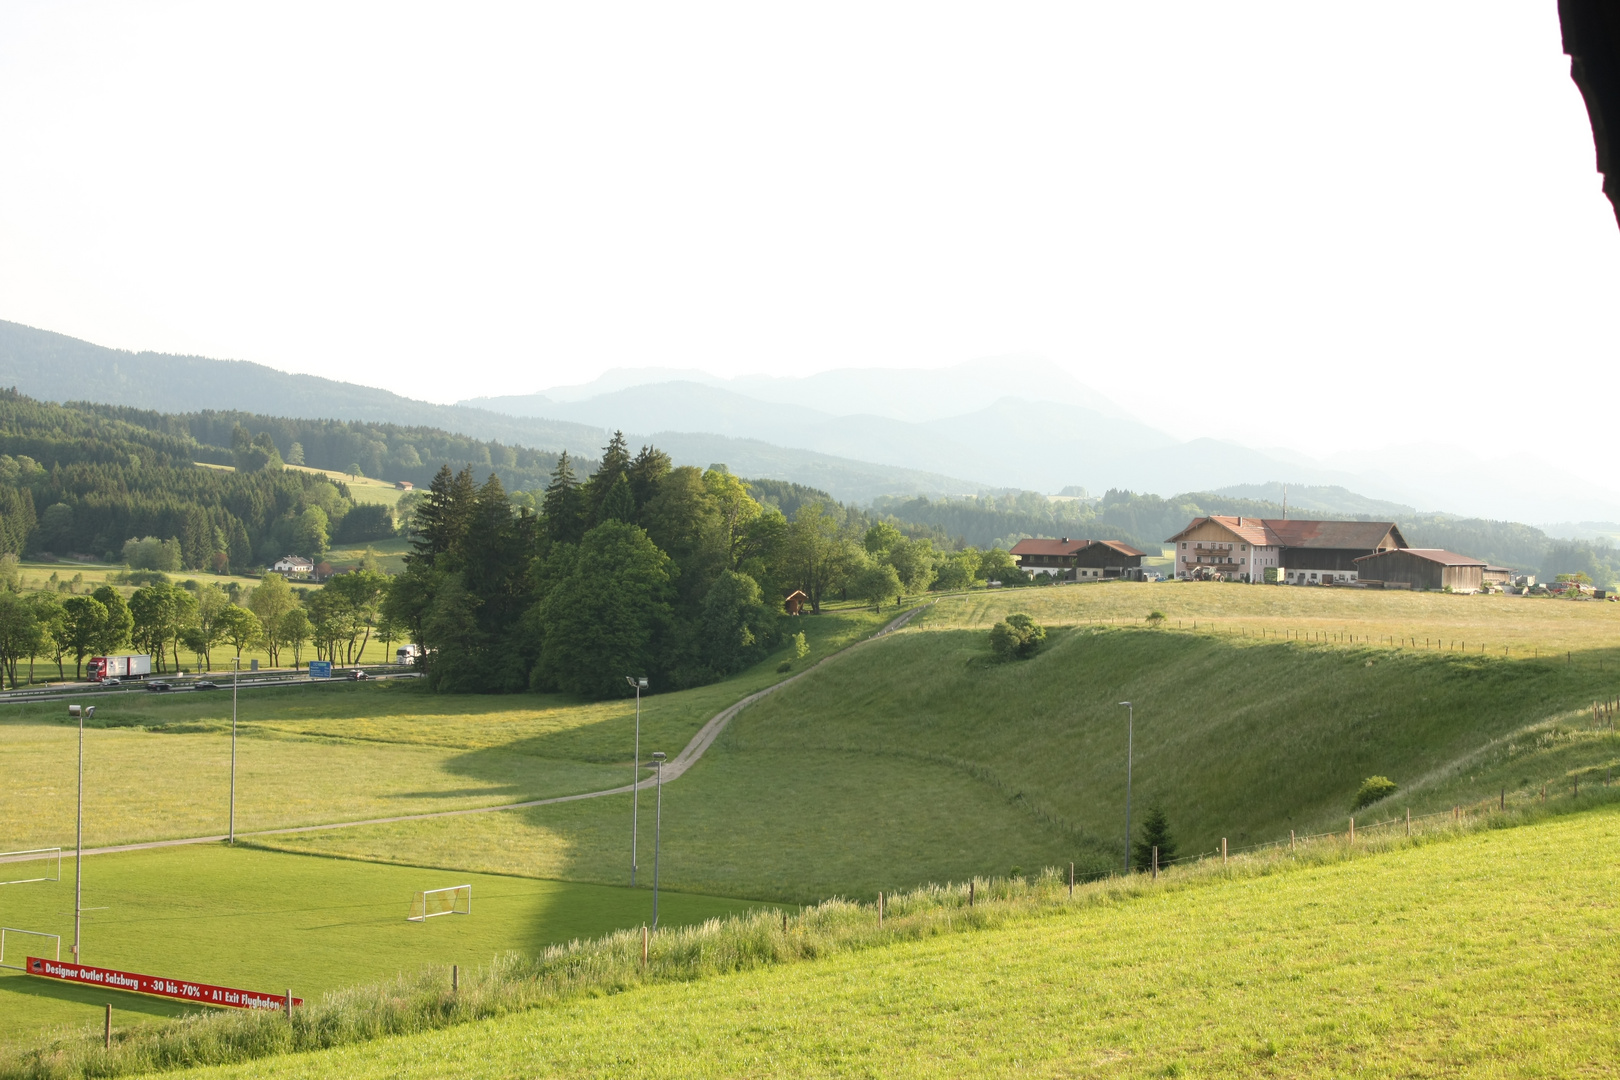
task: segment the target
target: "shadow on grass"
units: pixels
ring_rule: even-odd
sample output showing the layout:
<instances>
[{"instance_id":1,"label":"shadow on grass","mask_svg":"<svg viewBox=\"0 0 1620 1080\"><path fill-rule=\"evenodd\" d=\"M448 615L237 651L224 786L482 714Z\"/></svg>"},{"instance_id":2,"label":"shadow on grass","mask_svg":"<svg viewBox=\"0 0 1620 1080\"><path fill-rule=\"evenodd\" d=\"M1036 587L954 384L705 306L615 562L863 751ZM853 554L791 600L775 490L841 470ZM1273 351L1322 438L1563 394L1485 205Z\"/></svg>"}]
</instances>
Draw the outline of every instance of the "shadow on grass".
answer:
<instances>
[{"instance_id":1,"label":"shadow on grass","mask_svg":"<svg viewBox=\"0 0 1620 1080\"><path fill-rule=\"evenodd\" d=\"M99 1006L111 1002L116 1010L156 1017L171 1017L201 1010L189 1008L182 1002L171 1002L139 994L105 988L85 986L34 977L21 976L0 980L0 995L10 993L77 1004Z\"/></svg>"}]
</instances>

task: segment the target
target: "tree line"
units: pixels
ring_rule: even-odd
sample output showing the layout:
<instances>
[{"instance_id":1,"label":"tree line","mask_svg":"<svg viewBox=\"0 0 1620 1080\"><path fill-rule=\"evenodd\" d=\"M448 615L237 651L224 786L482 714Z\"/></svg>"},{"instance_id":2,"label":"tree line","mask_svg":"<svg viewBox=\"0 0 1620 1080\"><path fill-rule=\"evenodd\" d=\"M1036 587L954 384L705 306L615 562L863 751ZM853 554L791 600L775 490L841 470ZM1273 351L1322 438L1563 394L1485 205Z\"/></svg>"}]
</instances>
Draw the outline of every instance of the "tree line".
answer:
<instances>
[{"instance_id":1,"label":"tree line","mask_svg":"<svg viewBox=\"0 0 1620 1080\"><path fill-rule=\"evenodd\" d=\"M63 680L70 662L77 678L83 677L86 658L134 651L152 656L153 672L179 671L189 656L198 670L213 671L216 651L230 651L239 662L244 651L264 650L273 666L301 664L306 649L318 659L347 664L356 662L373 636L386 648L400 636L396 626L383 616L380 608L390 582L386 575L366 568L336 576L319 590L295 590L280 576L269 572L246 595L234 595L217 584L173 583L154 573L126 599L118 588L104 584L88 594L62 596L54 591L19 592L15 587L15 560L0 580L0 666L14 689L19 685L18 666L27 660L30 682L37 662L53 665Z\"/></svg>"}]
</instances>

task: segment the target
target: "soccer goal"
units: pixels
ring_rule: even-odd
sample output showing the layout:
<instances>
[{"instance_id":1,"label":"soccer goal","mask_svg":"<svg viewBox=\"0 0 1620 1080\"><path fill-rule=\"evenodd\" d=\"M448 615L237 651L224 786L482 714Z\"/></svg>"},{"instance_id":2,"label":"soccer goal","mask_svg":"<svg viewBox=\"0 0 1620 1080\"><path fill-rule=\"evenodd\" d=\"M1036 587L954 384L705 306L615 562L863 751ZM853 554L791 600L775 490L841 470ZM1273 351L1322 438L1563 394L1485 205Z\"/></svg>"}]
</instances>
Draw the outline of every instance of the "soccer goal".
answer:
<instances>
[{"instance_id":1,"label":"soccer goal","mask_svg":"<svg viewBox=\"0 0 1620 1080\"><path fill-rule=\"evenodd\" d=\"M60 880L62 849L58 847L9 852L0 852L0 876L8 879L0 881L0 885L17 884L46 881L54 882ZM12 877L13 874L22 875L33 875Z\"/></svg>"},{"instance_id":2,"label":"soccer goal","mask_svg":"<svg viewBox=\"0 0 1620 1080\"><path fill-rule=\"evenodd\" d=\"M434 916L452 914L471 914L471 884L420 891L415 894L408 921L422 922Z\"/></svg>"},{"instance_id":3,"label":"soccer goal","mask_svg":"<svg viewBox=\"0 0 1620 1080\"><path fill-rule=\"evenodd\" d=\"M33 939L51 939L54 947L54 959L60 960L60 935L0 926L0 967L9 968L16 970L25 970L25 965L21 963L11 963L7 961L6 953L9 935L25 935L20 952L26 954L29 942ZM11 940L15 943L15 936Z\"/></svg>"}]
</instances>

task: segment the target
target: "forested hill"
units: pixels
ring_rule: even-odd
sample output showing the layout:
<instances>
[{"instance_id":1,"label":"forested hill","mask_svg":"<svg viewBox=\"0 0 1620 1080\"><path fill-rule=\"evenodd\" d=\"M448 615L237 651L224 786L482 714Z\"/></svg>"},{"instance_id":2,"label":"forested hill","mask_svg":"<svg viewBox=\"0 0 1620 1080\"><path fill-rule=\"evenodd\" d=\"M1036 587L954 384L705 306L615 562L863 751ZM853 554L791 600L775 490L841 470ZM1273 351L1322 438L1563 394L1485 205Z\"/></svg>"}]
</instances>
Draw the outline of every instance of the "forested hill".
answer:
<instances>
[{"instance_id":1,"label":"forested hill","mask_svg":"<svg viewBox=\"0 0 1620 1080\"><path fill-rule=\"evenodd\" d=\"M346 489L318 475L281 469L272 449L243 440L243 455L258 467L218 471L193 465L198 445L186 436L79 409L34 401L11 391L0 391L0 550L18 555L27 551L118 559L127 540L148 537L177 542L179 568L247 571L282 553L323 550L329 540L364 523L363 531L382 528L374 511L357 513Z\"/></svg>"},{"instance_id":2,"label":"forested hill","mask_svg":"<svg viewBox=\"0 0 1620 1080\"><path fill-rule=\"evenodd\" d=\"M71 408L116 422L168 435L195 447L196 460L233 465L233 432L238 428L269 435L284 462L426 486L441 465L449 464L454 472L467 467L481 477L495 472L509 491L543 489L558 462L558 453L476 439L435 428L362 421L308 419L235 411L206 411L178 414L114 405L73 402ZM569 452L576 470L587 476L596 469L595 459ZM597 443L580 448L595 452Z\"/></svg>"}]
</instances>

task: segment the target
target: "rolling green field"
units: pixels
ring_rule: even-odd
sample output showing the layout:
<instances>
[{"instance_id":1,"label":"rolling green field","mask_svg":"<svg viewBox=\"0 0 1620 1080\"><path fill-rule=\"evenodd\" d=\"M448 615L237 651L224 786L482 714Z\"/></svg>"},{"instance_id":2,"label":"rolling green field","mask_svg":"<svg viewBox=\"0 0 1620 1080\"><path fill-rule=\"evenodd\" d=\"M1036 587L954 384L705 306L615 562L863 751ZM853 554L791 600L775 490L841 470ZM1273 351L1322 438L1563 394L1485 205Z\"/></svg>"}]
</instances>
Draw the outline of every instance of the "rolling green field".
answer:
<instances>
[{"instance_id":1,"label":"rolling green field","mask_svg":"<svg viewBox=\"0 0 1620 1080\"><path fill-rule=\"evenodd\" d=\"M1612 807L1520 828L1493 830L1346 861L1271 872L1162 878L1159 887L1012 920L990 929L907 933L901 913L894 944L602 996L579 995L536 1010L425 1033L184 1073L209 1078L391 1077L425 1072L466 1077L551 1076L932 1076L1555 1077L1609 1074L1620 1052L1612 985L1620 962L1620 918L1611 897L1620 887L1620 864L1573 854L1612 850L1620 840L1620 813Z\"/></svg>"},{"instance_id":2,"label":"rolling green field","mask_svg":"<svg viewBox=\"0 0 1620 1080\"><path fill-rule=\"evenodd\" d=\"M613 787L631 782L635 701L584 702L559 695L435 696L411 681L365 684L337 683L253 690L239 695L237 826L239 832L493 805ZM96 846L221 833L228 815L230 694L219 692L162 696L139 693L99 698L95 725L86 735L86 845ZM0 788L0 849L72 843L77 734L61 703L0 704L0 741L12 782ZM643 698L643 749L677 753L709 718L746 694L782 679L775 656L723 684ZM876 630L891 616L853 611L803 621L810 652L801 667ZM403 861L421 865L423 858L409 854Z\"/></svg>"},{"instance_id":3,"label":"rolling green field","mask_svg":"<svg viewBox=\"0 0 1620 1080\"><path fill-rule=\"evenodd\" d=\"M86 860L83 943L85 963L274 993L290 988L302 998L434 964L458 964L469 969L507 951L531 956L549 945L649 922L651 891L293 856L219 844L97 856ZM110 1000L118 1027L183 1013L182 1003L44 980L0 970L0 1041L36 1037L46 1029L95 1021ZM63 861L62 881L0 886L0 924L62 935L64 960L72 943L73 867L71 852ZM668 892L660 896L660 924L681 925L758 907L758 903ZM462 884L473 884L473 914L439 916L420 924L405 921L416 890ZM17 965L24 950L43 946L9 934L4 962Z\"/></svg>"},{"instance_id":4,"label":"rolling green field","mask_svg":"<svg viewBox=\"0 0 1620 1080\"><path fill-rule=\"evenodd\" d=\"M1488 798L1531 799L1544 784L1601 783L1620 759L1615 733L1591 730L1587 707L1620 691L1620 670L1610 672L1588 651L1569 662L1231 635L1085 623L1091 605L1114 594L1114 585L943 599L899 634L844 655L740 714L702 762L666 792L668 879L689 890L799 902L1072 861L1087 871L1118 865L1123 834L1125 699L1136 702L1133 792L1138 815L1153 801L1163 804L1184 854L1241 846L1345 826L1352 797L1366 775L1390 775L1402 789L1361 819L1430 812ZM479 818L396 823L266 840L281 849L591 881L616 882L621 800L606 799ZM1042 617L1059 627L1036 659L1004 665L990 661L983 626L991 616L1032 598L1048 602ZM1290 620L1349 595L1368 604L1368 624L1377 625L1414 598L1403 594L1193 586L1187 594L1234 606L1230 591L1297 596ZM1525 601L1526 608L1563 608L1595 621L1581 633L1596 642L1610 622L1606 605ZM1417 597L1463 605L1490 597Z\"/></svg>"}]
</instances>

